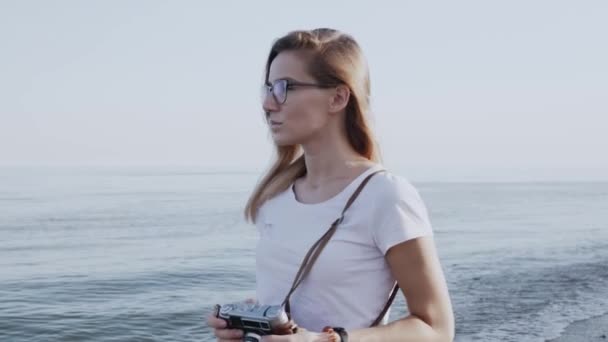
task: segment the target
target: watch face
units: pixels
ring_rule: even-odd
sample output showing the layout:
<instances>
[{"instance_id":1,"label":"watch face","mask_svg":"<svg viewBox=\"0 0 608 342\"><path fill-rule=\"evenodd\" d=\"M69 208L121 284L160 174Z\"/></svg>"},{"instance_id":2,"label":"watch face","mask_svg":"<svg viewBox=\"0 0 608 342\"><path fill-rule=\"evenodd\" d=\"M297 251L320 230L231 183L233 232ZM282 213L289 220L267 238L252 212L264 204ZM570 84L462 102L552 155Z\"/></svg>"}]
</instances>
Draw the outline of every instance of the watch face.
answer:
<instances>
[{"instance_id":1,"label":"watch face","mask_svg":"<svg viewBox=\"0 0 608 342\"><path fill-rule=\"evenodd\" d=\"M338 333L339 336L340 334L341 341L347 341L348 337L348 335L346 331L343 327L333 327L334 332Z\"/></svg>"}]
</instances>

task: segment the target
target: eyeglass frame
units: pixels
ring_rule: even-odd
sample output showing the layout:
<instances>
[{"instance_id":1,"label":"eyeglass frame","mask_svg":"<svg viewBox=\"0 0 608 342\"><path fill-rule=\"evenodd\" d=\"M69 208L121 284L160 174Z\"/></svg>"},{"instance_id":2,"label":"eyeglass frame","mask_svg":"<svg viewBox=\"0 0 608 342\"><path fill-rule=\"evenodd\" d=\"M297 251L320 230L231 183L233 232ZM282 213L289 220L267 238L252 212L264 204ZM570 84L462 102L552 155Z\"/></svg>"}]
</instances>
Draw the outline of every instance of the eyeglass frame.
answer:
<instances>
[{"instance_id":1,"label":"eyeglass frame","mask_svg":"<svg viewBox=\"0 0 608 342\"><path fill-rule=\"evenodd\" d=\"M299 87L313 87L323 89L335 88L339 84L324 84L318 83L302 82L287 78L276 79L272 84L270 82L266 82L262 87L264 91L264 99L270 94L271 94L276 103L280 105L284 104L286 101L288 96L289 90L293 90ZM279 101L276 96L274 92L274 87L280 82L285 82L285 97L283 101Z\"/></svg>"}]
</instances>

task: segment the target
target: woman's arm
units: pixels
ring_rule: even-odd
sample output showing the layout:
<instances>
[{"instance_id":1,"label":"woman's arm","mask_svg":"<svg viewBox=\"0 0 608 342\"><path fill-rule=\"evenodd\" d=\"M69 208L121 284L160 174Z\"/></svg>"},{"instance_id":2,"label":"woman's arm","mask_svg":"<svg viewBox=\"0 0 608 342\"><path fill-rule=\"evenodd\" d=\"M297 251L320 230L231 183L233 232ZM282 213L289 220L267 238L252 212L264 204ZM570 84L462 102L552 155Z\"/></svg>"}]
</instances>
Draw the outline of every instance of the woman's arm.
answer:
<instances>
[{"instance_id":1,"label":"woman's arm","mask_svg":"<svg viewBox=\"0 0 608 342\"><path fill-rule=\"evenodd\" d=\"M406 299L410 315L401 319L382 326L349 331L349 342L389 342L393 341L440 342L454 341L455 326L452 306L442 268L437 254L433 237L425 236L406 241L390 248L386 254L386 258L393 274L404 294Z\"/></svg>"}]
</instances>

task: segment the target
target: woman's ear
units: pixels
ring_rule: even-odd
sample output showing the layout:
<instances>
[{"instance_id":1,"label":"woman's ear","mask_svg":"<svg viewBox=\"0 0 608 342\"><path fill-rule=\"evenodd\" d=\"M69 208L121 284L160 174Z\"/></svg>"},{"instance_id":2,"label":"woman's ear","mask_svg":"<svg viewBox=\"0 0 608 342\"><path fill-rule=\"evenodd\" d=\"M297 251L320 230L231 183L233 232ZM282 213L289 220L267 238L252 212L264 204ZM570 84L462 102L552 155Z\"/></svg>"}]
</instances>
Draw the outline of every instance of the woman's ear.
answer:
<instances>
[{"instance_id":1,"label":"woman's ear","mask_svg":"<svg viewBox=\"0 0 608 342\"><path fill-rule=\"evenodd\" d=\"M345 109L348 104L350 97L350 89L345 85L338 85L334 90L333 94L330 98L329 109L331 113L339 112Z\"/></svg>"}]
</instances>

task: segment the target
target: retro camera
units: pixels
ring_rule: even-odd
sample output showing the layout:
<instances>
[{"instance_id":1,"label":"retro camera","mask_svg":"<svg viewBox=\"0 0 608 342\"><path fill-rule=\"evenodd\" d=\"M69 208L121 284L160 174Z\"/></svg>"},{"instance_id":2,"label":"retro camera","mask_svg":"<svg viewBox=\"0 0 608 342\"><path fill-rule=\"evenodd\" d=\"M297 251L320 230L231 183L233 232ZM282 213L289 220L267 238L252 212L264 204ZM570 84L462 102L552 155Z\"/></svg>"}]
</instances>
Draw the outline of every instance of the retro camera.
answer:
<instances>
[{"instance_id":1,"label":"retro camera","mask_svg":"<svg viewBox=\"0 0 608 342\"><path fill-rule=\"evenodd\" d=\"M223 305L215 305L216 317L223 319L227 322L227 328L232 329L240 329L244 331L244 337L243 341L252 342L260 342L261 336L273 334L279 334L289 325L290 321L282 305L261 305L257 303L233 303Z\"/></svg>"}]
</instances>

